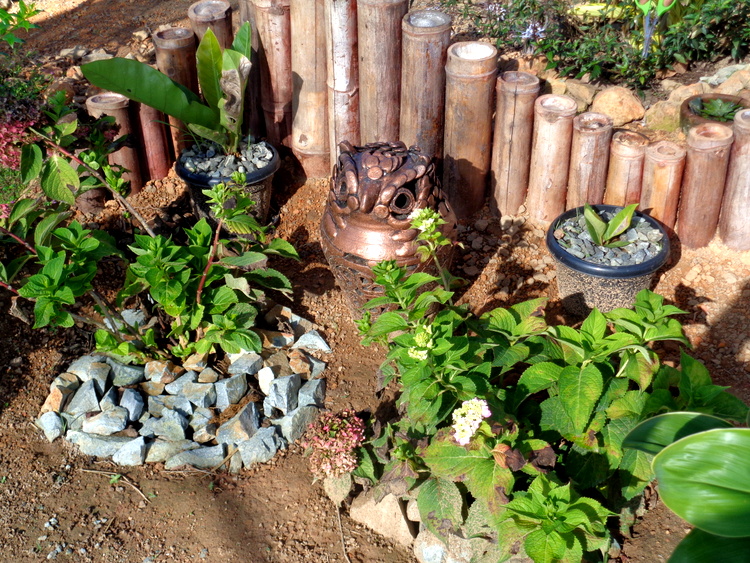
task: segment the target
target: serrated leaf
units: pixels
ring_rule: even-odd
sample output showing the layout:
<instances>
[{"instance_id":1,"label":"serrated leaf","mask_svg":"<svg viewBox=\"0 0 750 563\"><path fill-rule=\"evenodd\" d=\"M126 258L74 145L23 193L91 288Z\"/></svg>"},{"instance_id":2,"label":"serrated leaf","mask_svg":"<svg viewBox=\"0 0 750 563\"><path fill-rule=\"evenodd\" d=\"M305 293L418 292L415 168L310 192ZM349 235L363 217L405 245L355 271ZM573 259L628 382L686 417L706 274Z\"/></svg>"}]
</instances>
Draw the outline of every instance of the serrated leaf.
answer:
<instances>
[{"instance_id":1,"label":"serrated leaf","mask_svg":"<svg viewBox=\"0 0 750 563\"><path fill-rule=\"evenodd\" d=\"M642 451L629 449L624 452L619 468L621 479L623 497L627 500L631 499L642 492L645 488L654 478L654 473L651 467L652 456Z\"/></svg>"},{"instance_id":2,"label":"serrated leaf","mask_svg":"<svg viewBox=\"0 0 750 563\"><path fill-rule=\"evenodd\" d=\"M527 555L532 558L535 563L552 563L561 559L565 556L566 548L565 540L558 533L553 531L547 534L542 530L538 529L530 533L525 539L524 546Z\"/></svg>"},{"instance_id":3,"label":"serrated leaf","mask_svg":"<svg viewBox=\"0 0 750 563\"><path fill-rule=\"evenodd\" d=\"M71 166L67 160L59 156L52 156L46 160L42 166L40 184L43 191L50 199L61 201L72 205L75 204L75 192L79 186L79 178L77 173Z\"/></svg>"},{"instance_id":4,"label":"serrated leaf","mask_svg":"<svg viewBox=\"0 0 750 563\"><path fill-rule=\"evenodd\" d=\"M221 258L221 263L238 267L246 267L265 262L267 258L264 253L258 252L247 251L238 256L229 256Z\"/></svg>"},{"instance_id":5,"label":"serrated leaf","mask_svg":"<svg viewBox=\"0 0 750 563\"><path fill-rule=\"evenodd\" d=\"M22 183L27 184L38 177L41 171L43 162L43 157L41 148L35 144L27 144L22 147L21 154L21 165L20 169Z\"/></svg>"},{"instance_id":6,"label":"serrated leaf","mask_svg":"<svg viewBox=\"0 0 750 563\"><path fill-rule=\"evenodd\" d=\"M575 432L579 434L584 431L603 389L603 380L601 372L593 365L589 364L582 368L571 366L564 368L559 377L558 383L559 397L562 405L573 425Z\"/></svg>"},{"instance_id":7,"label":"serrated leaf","mask_svg":"<svg viewBox=\"0 0 750 563\"><path fill-rule=\"evenodd\" d=\"M417 502L422 523L434 534L446 542L448 537L456 532L463 520L462 513L464 505L464 500L458 488L453 482L438 478L430 478L419 487L417 498Z\"/></svg>"},{"instance_id":8,"label":"serrated leaf","mask_svg":"<svg viewBox=\"0 0 750 563\"><path fill-rule=\"evenodd\" d=\"M270 241L264 252L274 254L287 258L299 259L299 256L294 246L287 241L281 238L275 238Z\"/></svg>"}]
</instances>

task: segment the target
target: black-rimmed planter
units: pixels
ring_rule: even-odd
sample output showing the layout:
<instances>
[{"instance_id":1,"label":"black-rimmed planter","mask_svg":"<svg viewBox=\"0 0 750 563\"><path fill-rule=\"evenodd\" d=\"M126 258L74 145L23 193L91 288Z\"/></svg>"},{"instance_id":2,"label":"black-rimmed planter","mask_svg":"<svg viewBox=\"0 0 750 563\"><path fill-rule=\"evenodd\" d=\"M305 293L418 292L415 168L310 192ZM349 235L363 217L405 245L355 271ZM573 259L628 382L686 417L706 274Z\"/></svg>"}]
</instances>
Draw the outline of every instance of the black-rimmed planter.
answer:
<instances>
[{"instance_id":1,"label":"black-rimmed planter","mask_svg":"<svg viewBox=\"0 0 750 563\"><path fill-rule=\"evenodd\" d=\"M268 143L264 143L273 155L269 163L262 168L246 174L245 193L255 202L250 212L262 225L266 222L270 206L272 191L272 178L280 166L280 158L277 150ZM179 159L174 166L177 174L188 186L190 193L194 212L197 217L207 219L213 226L217 225L211 212L203 191L220 183L228 183L232 179L228 177L212 177L206 174L189 172Z\"/></svg>"},{"instance_id":2,"label":"black-rimmed planter","mask_svg":"<svg viewBox=\"0 0 750 563\"><path fill-rule=\"evenodd\" d=\"M546 241L548 249L556 261L558 292L564 306L569 312L583 316L587 315L594 307L604 313L620 307L632 307L638 292L649 287L656 271L666 262L670 251L669 238L661 224L649 216L636 211L635 216L645 219L653 228L659 230L663 236L660 241L662 248L657 255L639 264L622 266L614 266L598 264L586 261L571 254L557 242L554 233L567 219L583 214L583 206L565 212L552 222L547 232ZM616 212L623 208L616 206L603 204L593 206L599 213L603 211Z\"/></svg>"}]
</instances>

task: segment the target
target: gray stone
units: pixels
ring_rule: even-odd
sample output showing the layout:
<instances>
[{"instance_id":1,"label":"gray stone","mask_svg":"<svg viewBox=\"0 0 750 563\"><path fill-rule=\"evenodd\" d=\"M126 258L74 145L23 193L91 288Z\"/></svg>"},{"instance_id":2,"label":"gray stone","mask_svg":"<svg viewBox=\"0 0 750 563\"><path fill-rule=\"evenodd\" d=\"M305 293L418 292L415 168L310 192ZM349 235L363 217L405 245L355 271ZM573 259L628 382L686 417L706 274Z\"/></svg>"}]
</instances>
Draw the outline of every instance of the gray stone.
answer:
<instances>
[{"instance_id":1,"label":"gray stone","mask_svg":"<svg viewBox=\"0 0 750 563\"><path fill-rule=\"evenodd\" d=\"M89 412L98 411L99 407L99 401L97 393L96 383L92 380L88 380L81 385L66 407L65 412L74 415L82 414Z\"/></svg>"},{"instance_id":2,"label":"gray stone","mask_svg":"<svg viewBox=\"0 0 750 563\"><path fill-rule=\"evenodd\" d=\"M108 53L102 49L94 49L92 52L86 55L81 58L81 65L86 64L94 61L112 59L113 55Z\"/></svg>"},{"instance_id":3,"label":"gray stone","mask_svg":"<svg viewBox=\"0 0 750 563\"><path fill-rule=\"evenodd\" d=\"M294 341L295 337L294 333L259 329L255 329L256 333L262 338L262 344L264 349L271 348L284 348L291 345Z\"/></svg>"},{"instance_id":4,"label":"gray stone","mask_svg":"<svg viewBox=\"0 0 750 563\"><path fill-rule=\"evenodd\" d=\"M274 457L278 450L284 448L286 444L284 440L279 434L276 427L271 427L261 428L249 439L238 444L239 452L246 468L256 463L265 463Z\"/></svg>"},{"instance_id":5,"label":"gray stone","mask_svg":"<svg viewBox=\"0 0 750 563\"><path fill-rule=\"evenodd\" d=\"M322 379L311 379L304 384L300 389L298 395L298 406L310 406L323 407L326 393L326 382Z\"/></svg>"},{"instance_id":6,"label":"gray stone","mask_svg":"<svg viewBox=\"0 0 750 563\"><path fill-rule=\"evenodd\" d=\"M191 383L195 383L197 380L197 374L192 371L188 371L183 375L178 378L173 382L166 385L164 390L171 395L178 395L182 394L182 390L184 386Z\"/></svg>"},{"instance_id":7,"label":"gray stone","mask_svg":"<svg viewBox=\"0 0 750 563\"><path fill-rule=\"evenodd\" d=\"M88 374L91 363L100 363L106 361L106 357L99 355L87 355L79 358L69 365L67 372L75 375L83 381L91 379Z\"/></svg>"},{"instance_id":8,"label":"gray stone","mask_svg":"<svg viewBox=\"0 0 750 563\"><path fill-rule=\"evenodd\" d=\"M238 403L247 392L247 379L245 374L240 374L227 379L221 380L215 383L216 397L216 407L222 410L226 409L229 405Z\"/></svg>"},{"instance_id":9,"label":"gray stone","mask_svg":"<svg viewBox=\"0 0 750 563\"><path fill-rule=\"evenodd\" d=\"M216 439L217 425L213 423L209 423L209 424L194 431L193 436L193 440L201 444L204 444L211 441Z\"/></svg>"},{"instance_id":10,"label":"gray stone","mask_svg":"<svg viewBox=\"0 0 750 563\"><path fill-rule=\"evenodd\" d=\"M134 389L124 389L120 402L120 406L128 410L128 420L132 422L138 420L143 413L144 407L144 402L142 397L138 391Z\"/></svg>"},{"instance_id":11,"label":"gray stone","mask_svg":"<svg viewBox=\"0 0 750 563\"><path fill-rule=\"evenodd\" d=\"M202 408L213 406L216 401L216 391L213 383L188 383L183 386L181 393L181 396L189 401L197 407Z\"/></svg>"},{"instance_id":12,"label":"gray stone","mask_svg":"<svg viewBox=\"0 0 750 563\"><path fill-rule=\"evenodd\" d=\"M301 386L301 378L297 373L289 376L277 378L272 381L270 385L268 396L269 401L272 406L278 409L285 415L297 407L298 394Z\"/></svg>"},{"instance_id":13,"label":"gray stone","mask_svg":"<svg viewBox=\"0 0 750 563\"><path fill-rule=\"evenodd\" d=\"M198 408L188 422L193 430L193 440L200 443L204 443L212 440L216 438L217 426L215 423L210 423L210 421L213 417L213 413L208 408Z\"/></svg>"},{"instance_id":14,"label":"gray stone","mask_svg":"<svg viewBox=\"0 0 750 563\"><path fill-rule=\"evenodd\" d=\"M207 369L207 354L199 354L195 353L185 359L182 363L183 368L190 371L194 371L198 373L202 372L203 370Z\"/></svg>"},{"instance_id":15,"label":"gray stone","mask_svg":"<svg viewBox=\"0 0 750 563\"><path fill-rule=\"evenodd\" d=\"M133 327L142 327L146 324L147 320L147 316L145 312L141 309L126 309L121 312L122 319L130 326Z\"/></svg>"},{"instance_id":16,"label":"gray stone","mask_svg":"<svg viewBox=\"0 0 750 563\"><path fill-rule=\"evenodd\" d=\"M83 432L91 434L103 435L107 436L124 430L127 424L129 412L124 408L115 406L110 409L93 416L85 418L82 425Z\"/></svg>"},{"instance_id":17,"label":"gray stone","mask_svg":"<svg viewBox=\"0 0 750 563\"><path fill-rule=\"evenodd\" d=\"M160 383L148 381L144 381L139 385L140 389L148 396L157 396L161 395L164 391L165 383Z\"/></svg>"},{"instance_id":18,"label":"gray stone","mask_svg":"<svg viewBox=\"0 0 750 563\"><path fill-rule=\"evenodd\" d=\"M113 461L119 465L128 466L136 466L141 465L145 462L146 448L145 438L142 436L132 440L121 447L113 456Z\"/></svg>"},{"instance_id":19,"label":"gray stone","mask_svg":"<svg viewBox=\"0 0 750 563\"><path fill-rule=\"evenodd\" d=\"M60 413L64 425L64 429L66 432L72 430L76 431L80 431L82 428L83 421L85 417L85 414L74 415L64 412Z\"/></svg>"},{"instance_id":20,"label":"gray stone","mask_svg":"<svg viewBox=\"0 0 750 563\"><path fill-rule=\"evenodd\" d=\"M200 372L197 379L197 383L215 383L219 378L219 374L211 368L206 368Z\"/></svg>"},{"instance_id":21,"label":"gray stone","mask_svg":"<svg viewBox=\"0 0 750 563\"><path fill-rule=\"evenodd\" d=\"M233 361L228 368L228 372L233 375L240 374L245 374L252 375L257 373L263 365L263 360L261 356L253 352L243 354L243 355Z\"/></svg>"},{"instance_id":22,"label":"gray stone","mask_svg":"<svg viewBox=\"0 0 750 563\"><path fill-rule=\"evenodd\" d=\"M278 411L274 408L272 403L269 397L265 397L263 403L263 413L266 418L272 418L277 415Z\"/></svg>"},{"instance_id":23,"label":"gray stone","mask_svg":"<svg viewBox=\"0 0 750 563\"><path fill-rule=\"evenodd\" d=\"M189 418L189 426L195 430L205 427L208 422L213 418L213 414L211 410L207 408L196 408L193 413Z\"/></svg>"},{"instance_id":24,"label":"gray stone","mask_svg":"<svg viewBox=\"0 0 750 563\"><path fill-rule=\"evenodd\" d=\"M265 315L265 319L269 325L282 327L287 324L291 326L297 338L306 332L317 328L312 322L299 316L292 312L290 308L277 304Z\"/></svg>"},{"instance_id":25,"label":"gray stone","mask_svg":"<svg viewBox=\"0 0 750 563\"><path fill-rule=\"evenodd\" d=\"M144 374L147 380L156 383L168 384L174 381L179 375L177 367L170 361L152 361L146 363Z\"/></svg>"},{"instance_id":26,"label":"gray stone","mask_svg":"<svg viewBox=\"0 0 750 563\"><path fill-rule=\"evenodd\" d=\"M243 461L241 456L239 452L235 452L230 459L229 466L229 472L233 474L239 474L243 466Z\"/></svg>"},{"instance_id":27,"label":"gray stone","mask_svg":"<svg viewBox=\"0 0 750 563\"><path fill-rule=\"evenodd\" d=\"M100 457L110 457L116 453L122 446L133 439L129 437L115 436L103 436L70 430L66 436L67 440L78 446L81 452L85 455Z\"/></svg>"},{"instance_id":28,"label":"gray stone","mask_svg":"<svg viewBox=\"0 0 750 563\"><path fill-rule=\"evenodd\" d=\"M412 527L407 520L403 501L392 494L386 495L380 502L376 502L374 490L369 490L356 497L352 503L349 512L350 517L355 521L368 527L374 531L398 543L407 547L411 546L416 534L412 532Z\"/></svg>"},{"instance_id":29,"label":"gray stone","mask_svg":"<svg viewBox=\"0 0 750 563\"><path fill-rule=\"evenodd\" d=\"M212 447L204 447L192 450L185 451L174 456L168 459L165 464L165 469L174 469L181 466L188 465L198 469L212 469L222 463L225 456L225 446L222 444Z\"/></svg>"},{"instance_id":30,"label":"gray stone","mask_svg":"<svg viewBox=\"0 0 750 563\"><path fill-rule=\"evenodd\" d=\"M219 427L216 436L217 442L225 444L237 444L249 439L257 432L260 425L260 417L256 403L250 402L240 410L238 414L233 417Z\"/></svg>"},{"instance_id":31,"label":"gray stone","mask_svg":"<svg viewBox=\"0 0 750 563\"><path fill-rule=\"evenodd\" d=\"M83 381L92 380L95 382L98 394L103 394L104 390L108 387L109 376L111 369L109 365L103 362L91 362L85 376L79 376Z\"/></svg>"},{"instance_id":32,"label":"gray stone","mask_svg":"<svg viewBox=\"0 0 750 563\"><path fill-rule=\"evenodd\" d=\"M188 420L176 411L166 410L160 418L155 417L151 418L144 423L140 431L141 435L148 437L158 436L173 441L185 440L185 431L188 426Z\"/></svg>"},{"instance_id":33,"label":"gray stone","mask_svg":"<svg viewBox=\"0 0 750 563\"><path fill-rule=\"evenodd\" d=\"M281 377L291 375L293 371L290 366L289 359L286 353L279 351L281 352L276 352L270 356L265 360L264 365L272 369L276 377Z\"/></svg>"},{"instance_id":34,"label":"gray stone","mask_svg":"<svg viewBox=\"0 0 750 563\"><path fill-rule=\"evenodd\" d=\"M310 361L311 365L311 373L310 377L313 379L318 378L324 371L327 366L327 363L312 356L309 356L308 360Z\"/></svg>"},{"instance_id":35,"label":"gray stone","mask_svg":"<svg viewBox=\"0 0 750 563\"><path fill-rule=\"evenodd\" d=\"M469 563L484 554L487 560L501 560L510 563L534 563L523 553L512 555L508 558L509 554L503 553L497 548L497 544L482 538L465 539L454 535L449 535L447 544L426 529L422 529L414 542L413 549L416 560L420 563Z\"/></svg>"},{"instance_id":36,"label":"gray stone","mask_svg":"<svg viewBox=\"0 0 750 563\"><path fill-rule=\"evenodd\" d=\"M307 430L310 424L314 421L317 416L319 409L313 406L304 406L296 409L280 419L274 421L274 425L279 427L282 435L290 444L300 438Z\"/></svg>"},{"instance_id":37,"label":"gray stone","mask_svg":"<svg viewBox=\"0 0 750 563\"><path fill-rule=\"evenodd\" d=\"M317 330L311 330L300 336L292 347L293 349L300 348L309 351L318 351L330 353L331 349L322 337Z\"/></svg>"},{"instance_id":38,"label":"gray stone","mask_svg":"<svg viewBox=\"0 0 750 563\"><path fill-rule=\"evenodd\" d=\"M99 410L104 411L118 406L118 395L116 387L110 387L110 389L106 392L102 398L99 403Z\"/></svg>"},{"instance_id":39,"label":"gray stone","mask_svg":"<svg viewBox=\"0 0 750 563\"><path fill-rule=\"evenodd\" d=\"M271 383L275 378L276 376L273 368L269 367L264 367L258 371L257 376L259 387L261 391L264 395L268 395L270 391L270 387Z\"/></svg>"},{"instance_id":40,"label":"gray stone","mask_svg":"<svg viewBox=\"0 0 750 563\"><path fill-rule=\"evenodd\" d=\"M163 416L165 412L172 410L177 412L187 418L191 416L193 412L193 407L189 400L181 396L167 395L161 395L157 396L152 396L148 397L148 412L155 417Z\"/></svg>"},{"instance_id":41,"label":"gray stone","mask_svg":"<svg viewBox=\"0 0 750 563\"><path fill-rule=\"evenodd\" d=\"M145 380L145 370L143 366L136 366L124 365L110 358L107 358L107 362L111 368L112 372L112 384L119 387L126 386L135 385Z\"/></svg>"},{"instance_id":42,"label":"gray stone","mask_svg":"<svg viewBox=\"0 0 750 563\"><path fill-rule=\"evenodd\" d=\"M81 380L74 374L68 372L64 372L55 378L50 385L50 392L55 388L63 388L68 389L72 391L76 391L81 385Z\"/></svg>"},{"instance_id":43,"label":"gray stone","mask_svg":"<svg viewBox=\"0 0 750 563\"><path fill-rule=\"evenodd\" d=\"M172 457L184 451L200 448L200 444L190 440L170 441L161 439L157 439L146 446L147 451L145 461L151 463L163 462Z\"/></svg>"},{"instance_id":44,"label":"gray stone","mask_svg":"<svg viewBox=\"0 0 750 563\"><path fill-rule=\"evenodd\" d=\"M45 436L49 442L53 442L57 438L63 434L63 422L60 416L55 412L50 411L43 414L36 420L36 426L44 432Z\"/></svg>"}]
</instances>

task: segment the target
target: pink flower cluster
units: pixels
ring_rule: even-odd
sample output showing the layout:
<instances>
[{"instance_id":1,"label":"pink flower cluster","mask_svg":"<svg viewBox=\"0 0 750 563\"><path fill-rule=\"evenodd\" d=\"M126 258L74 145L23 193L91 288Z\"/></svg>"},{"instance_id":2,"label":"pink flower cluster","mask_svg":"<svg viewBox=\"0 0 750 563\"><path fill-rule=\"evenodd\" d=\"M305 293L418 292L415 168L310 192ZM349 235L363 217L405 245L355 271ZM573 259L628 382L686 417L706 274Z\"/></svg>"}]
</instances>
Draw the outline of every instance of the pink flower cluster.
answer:
<instances>
[{"instance_id":1,"label":"pink flower cluster","mask_svg":"<svg viewBox=\"0 0 750 563\"><path fill-rule=\"evenodd\" d=\"M331 476L339 476L352 471L357 467L357 461L356 448L360 446L364 439L365 427L364 422L352 411L346 410L339 413L324 413L315 423L311 424L308 436L301 444L309 451L309 463L310 469L316 479Z\"/></svg>"},{"instance_id":2,"label":"pink flower cluster","mask_svg":"<svg viewBox=\"0 0 750 563\"><path fill-rule=\"evenodd\" d=\"M34 121L10 121L12 122L0 123L0 166L14 170L18 170L20 166L20 146L24 143L28 141L29 135L27 128L34 125Z\"/></svg>"}]
</instances>

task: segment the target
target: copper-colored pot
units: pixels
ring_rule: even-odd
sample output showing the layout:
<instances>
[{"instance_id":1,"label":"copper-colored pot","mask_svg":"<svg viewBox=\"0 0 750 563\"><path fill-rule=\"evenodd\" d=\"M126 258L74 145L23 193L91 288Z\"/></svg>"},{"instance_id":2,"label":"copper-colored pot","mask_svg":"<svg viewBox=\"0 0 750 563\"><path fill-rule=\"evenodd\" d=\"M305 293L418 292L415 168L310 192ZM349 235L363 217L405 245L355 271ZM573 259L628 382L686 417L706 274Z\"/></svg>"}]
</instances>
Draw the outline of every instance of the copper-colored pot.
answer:
<instances>
[{"instance_id":1,"label":"copper-colored pot","mask_svg":"<svg viewBox=\"0 0 750 563\"><path fill-rule=\"evenodd\" d=\"M436 210L448 222L440 228L447 237L456 240L456 219L437 180L432 159L415 147L407 148L402 142L369 144L363 147L354 147L345 142L340 145L341 153L333 174L327 203L321 226L321 245L336 280L345 293L350 306L355 313L361 313L364 303L382 294L382 289L373 282L372 266L383 260L395 260L398 265L407 267L410 271L431 270L434 266L430 263L422 264L416 251L418 230L411 228L409 215L415 210L428 207ZM445 267L449 266L453 247L446 246L441 249L441 261Z\"/></svg>"}]
</instances>

